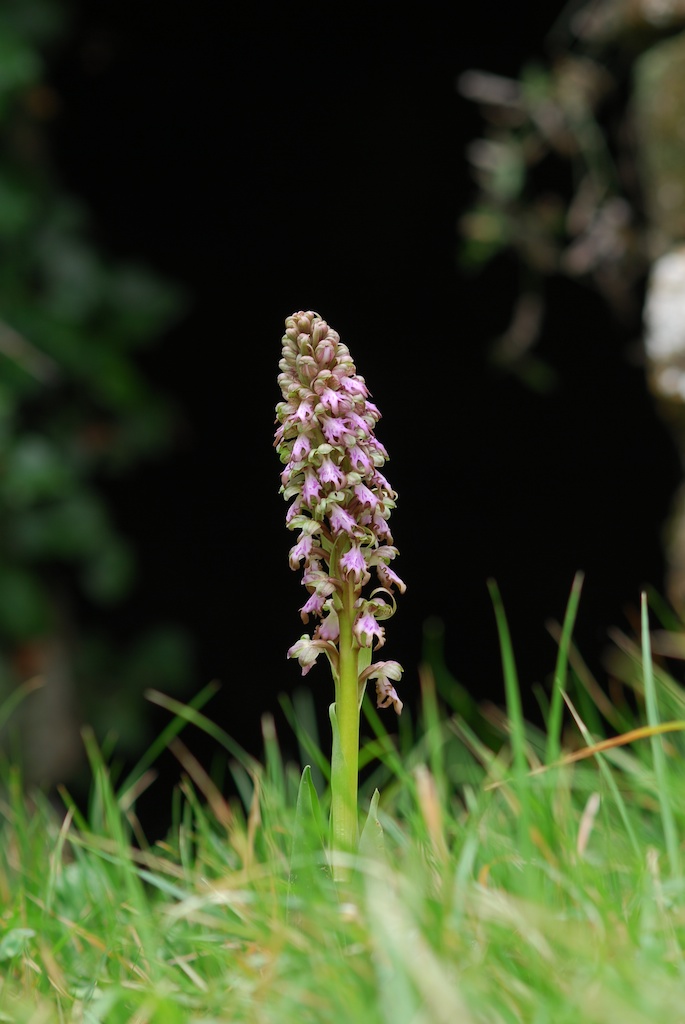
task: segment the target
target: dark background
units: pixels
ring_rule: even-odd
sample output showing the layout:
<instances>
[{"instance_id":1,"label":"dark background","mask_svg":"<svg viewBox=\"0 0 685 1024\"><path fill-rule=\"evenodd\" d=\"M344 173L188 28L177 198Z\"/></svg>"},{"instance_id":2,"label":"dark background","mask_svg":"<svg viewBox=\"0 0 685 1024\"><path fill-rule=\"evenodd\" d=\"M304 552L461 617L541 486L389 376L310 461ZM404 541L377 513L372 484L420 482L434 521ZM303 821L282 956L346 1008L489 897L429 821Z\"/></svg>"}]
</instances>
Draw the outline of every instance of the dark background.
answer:
<instances>
[{"instance_id":1,"label":"dark background","mask_svg":"<svg viewBox=\"0 0 685 1024\"><path fill-rule=\"evenodd\" d=\"M486 579L496 577L507 608L523 687L548 679L556 653L544 623L562 616L574 572L587 573L576 638L597 672L610 625L627 626L644 584L662 587L661 529L679 473L673 449L646 392L642 371L625 356L635 338L614 322L590 290L553 280L540 353L559 374L556 391L539 396L488 362L487 343L508 321L517 285L507 261L471 280L457 266L457 221L473 194L464 147L479 132L479 114L455 90L458 74L472 66L515 76L524 60L544 53L544 38L554 19L554 5L492 3L412 5L401 15L396 3L231 3L102 2L75 5L74 30L53 61L52 80L63 102L51 134L60 178L92 209L100 244L115 256L142 258L190 294L188 315L142 361L152 382L177 400L183 422L172 455L109 489L117 520L136 545L141 569L136 591L123 609L107 616L122 636L149 620L174 620L196 638L197 677L188 681L188 695L215 678L223 687L208 713L250 748L258 745L260 716L300 685L299 667L284 654L301 632L302 589L286 563L289 545L272 436L283 319L296 309L315 309L341 333L384 416L377 432L391 455L386 475L401 497L392 525L408 590L388 627L385 654L406 667L400 695L411 704L417 694L423 623L435 614L446 623L448 665L475 697L503 698L497 639ZM323 664L306 677L327 707L332 690Z\"/></svg>"}]
</instances>

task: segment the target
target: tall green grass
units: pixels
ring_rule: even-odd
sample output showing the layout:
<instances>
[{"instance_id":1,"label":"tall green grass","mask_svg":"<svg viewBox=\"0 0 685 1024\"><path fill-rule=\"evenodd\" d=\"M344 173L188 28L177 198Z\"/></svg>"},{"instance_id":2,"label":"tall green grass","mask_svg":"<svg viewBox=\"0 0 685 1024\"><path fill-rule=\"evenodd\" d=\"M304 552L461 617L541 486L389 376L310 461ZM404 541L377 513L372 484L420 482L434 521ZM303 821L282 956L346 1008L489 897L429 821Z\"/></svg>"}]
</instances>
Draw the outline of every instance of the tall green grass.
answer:
<instances>
[{"instance_id":1,"label":"tall green grass","mask_svg":"<svg viewBox=\"0 0 685 1024\"><path fill-rule=\"evenodd\" d=\"M93 779L90 806L82 813L65 792L63 813L38 794L26 795L18 769L4 765L0 803L0 1020L20 1024L77 1021L87 1024L234 1024L346 1024L503 1024L652 1023L685 1021L685 886L681 843L685 832L684 689L653 648L645 599L639 637L618 639L612 698L588 673L570 638L582 581L577 579L563 624L544 726L524 721L513 639L496 586L492 592L502 648L505 713L463 702L458 684L438 658L421 666L422 703L416 722L400 718L397 735L388 735L376 711L368 708L362 750L361 813L372 807L369 827L342 883L334 881L320 837L330 800L327 761L318 741L312 704L304 693L283 705L297 730L302 764L285 761L271 717L264 720L264 756L250 758L202 709L209 692L187 705L151 694L169 713L169 726L135 773L118 785L91 734L84 737ZM148 846L135 815L135 798L160 751L169 745L180 763L172 829L163 841ZM204 731L223 747L237 796L228 800L181 737L187 725ZM313 765L300 785L301 768Z\"/></svg>"}]
</instances>

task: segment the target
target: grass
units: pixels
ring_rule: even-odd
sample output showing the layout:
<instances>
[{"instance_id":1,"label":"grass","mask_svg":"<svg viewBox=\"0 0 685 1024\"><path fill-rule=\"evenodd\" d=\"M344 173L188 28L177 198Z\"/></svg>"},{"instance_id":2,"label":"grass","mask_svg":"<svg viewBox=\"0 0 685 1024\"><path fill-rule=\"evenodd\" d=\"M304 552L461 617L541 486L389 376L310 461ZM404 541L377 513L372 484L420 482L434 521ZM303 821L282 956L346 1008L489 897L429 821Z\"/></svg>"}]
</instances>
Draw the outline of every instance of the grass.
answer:
<instances>
[{"instance_id":1,"label":"grass","mask_svg":"<svg viewBox=\"0 0 685 1024\"><path fill-rule=\"evenodd\" d=\"M494 584L492 589L502 648L506 713L487 708L455 712L456 684L440 665L422 667L422 709L415 726L402 716L398 736L388 737L375 710L368 710L361 808L375 807L360 850L341 882L334 882L318 838L316 781L323 814L328 811L327 773L306 696L296 698L301 759L314 767L300 787L300 766L284 762L271 719L264 722L264 756L258 763L201 712L207 692L187 706L153 695L170 713L170 723L151 753L171 745L182 767L171 829L165 841L148 846L135 816L135 798L155 757L146 755L137 774L117 785L92 735L84 736L92 773L91 803L83 815L65 793L63 814L38 794L27 798L17 769L5 765L0 809L0 1020L20 1024L67 1022L119 1024L296 1024L479 1024L685 1021L685 878L682 871L685 818L685 691L652 654L646 599L639 640L618 637L613 701L589 675L570 639L581 581L577 579L563 623L545 729L525 722L506 616ZM179 736L186 726L202 729L223 745L239 797L228 802Z\"/></svg>"}]
</instances>

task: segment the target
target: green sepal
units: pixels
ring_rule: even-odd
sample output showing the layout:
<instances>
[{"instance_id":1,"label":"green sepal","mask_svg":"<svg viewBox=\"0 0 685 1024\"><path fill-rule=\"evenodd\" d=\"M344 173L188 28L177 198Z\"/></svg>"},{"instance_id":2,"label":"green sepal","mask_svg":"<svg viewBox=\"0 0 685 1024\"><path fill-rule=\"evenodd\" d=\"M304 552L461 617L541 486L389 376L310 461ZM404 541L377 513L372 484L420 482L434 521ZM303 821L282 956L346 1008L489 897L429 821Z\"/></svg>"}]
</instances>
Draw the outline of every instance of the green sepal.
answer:
<instances>
[{"instance_id":1,"label":"green sepal","mask_svg":"<svg viewBox=\"0 0 685 1024\"><path fill-rule=\"evenodd\" d=\"M377 812L380 796L379 790L375 788L370 804L368 815L361 834L359 845L359 851L362 856L371 857L383 856L385 852L384 835L383 829L378 817Z\"/></svg>"}]
</instances>

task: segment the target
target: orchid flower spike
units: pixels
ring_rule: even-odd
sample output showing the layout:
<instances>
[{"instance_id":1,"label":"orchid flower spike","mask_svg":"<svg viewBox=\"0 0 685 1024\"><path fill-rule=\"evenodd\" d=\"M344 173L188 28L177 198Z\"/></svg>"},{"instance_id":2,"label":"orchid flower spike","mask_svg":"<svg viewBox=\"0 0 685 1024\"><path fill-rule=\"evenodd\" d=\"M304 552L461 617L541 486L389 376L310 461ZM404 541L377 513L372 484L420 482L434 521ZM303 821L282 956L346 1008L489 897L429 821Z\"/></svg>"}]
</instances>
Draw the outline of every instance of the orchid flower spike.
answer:
<instances>
[{"instance_id":1,"label":"orchid flower spike","mask_svg":"<svg viewBox=\"0 0 685 1024\"><path fill-rule=\"evenodd\" d=\"M395 612L394 590L403 593L407 587L389 566L398 553L387 522L398 498L381 471L388 454L374 433L380 414L339 335L316 313L299 311L286 319L278 381L284 399L276 407L275 447L284 466L281 476L281 494L291 503L285 520L289 529L299 532L288 558L293 569L303 568L303 582L308 596L299 613L305 625L311 616L318 621L311 636L305 634L288 650L288 657L297 658L305 675L321 652L326 654L337 679L341 632L359 653L359 683L361 695L367 679L377 678L378 707L393 705L399 715L403 706L389 680L398 681L403 669L395 662L381 662L377 672L368 671L371 655L385 643L385 627L380 623Z\"/></svg>"}]
</instances>

